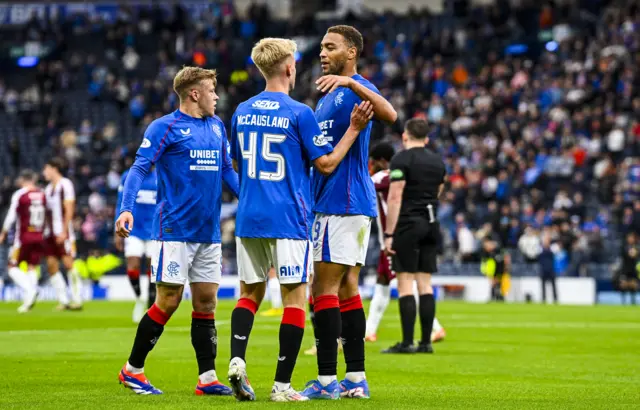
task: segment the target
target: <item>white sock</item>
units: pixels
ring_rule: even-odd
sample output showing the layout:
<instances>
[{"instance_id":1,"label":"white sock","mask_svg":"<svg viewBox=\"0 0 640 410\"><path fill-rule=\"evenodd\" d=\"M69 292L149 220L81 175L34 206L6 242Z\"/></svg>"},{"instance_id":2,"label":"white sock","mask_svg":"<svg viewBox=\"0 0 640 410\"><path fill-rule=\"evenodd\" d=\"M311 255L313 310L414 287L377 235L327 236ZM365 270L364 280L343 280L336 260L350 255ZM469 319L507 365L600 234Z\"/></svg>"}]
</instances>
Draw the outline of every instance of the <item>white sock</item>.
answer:
<instances>
[{"instance_id":1,"label":"white sock","mask_svg":"<svg viewBox=\"0 0 640 410\"><path fill-rule=\"evenodd\" d=\"M78 271L74 268L68 271L68 276L70 284L71 295L71 299L74 304L81 305L82 303L82 279Z\"/></svg>"},{"instance_id":2,"label":"white sock","mask_svg":"<svg viewBox=\"0 0 640 410\"><path fill-rule=\"evenodd\" d=\"M31 289L29 277L20 269L17 267L12 267L8 269L8 274L15 284L17 286L23 291L23 298L27 292Z\"/></svg>"},{"instance_id":3,"label":"white sock","mask_svg":"<svg viewBox=\"0 0 640 410\"><path fill-rule=\"evenodd\" d=\"M200 375L199 378L200 383L205 384L209 384L214 382L218 380L215 370L210 370Z\"/></svg>"},{"instance_id":4,"label":"white sock","mask_svg":"<svg viewBox=\"0 0 640 410\"><path fill-rule=\"evenodd\" d=\"M55 274L50 276L50 282L56 291L59 303L63 305L69 305L69 298L67 294L66 284L62 275L60 272L56 272Z\"/></svg>"},{"instance_id":5,"label":"white sock","mask_svg":"<svg viewBox=\"0 0 640 410\"><path fill-rule=\"evenodd\" d=\"M354 383L358 383L366 379L365 372L363 371L361 372L347 372L344 378Z\"/></svg>"},{"instance_id":6,"label":"white sock","mask_svg":"<svg viewBox=\"0 0 640 410\"><path fill-rule=\"evenodd\" d=\"M140 368L138 368L134 367L127 362L125 366L125 370L130 373L135 374L139 374L144 373L144 367Z\"/></svg>"},{"instance_id":7,"label":"white sock","mask_svg":"<svg viewBox=\"0 0 640 410\"><path fill-rule=\"evenodd\" d=\"M285 391L291 387L291 384L289 383L283 383L275 381L274 384L274 388L281 392L284 391Z\"/></svg>"},{"instance_id":8,"label":"white sock","mask_svg":"<svg viewBox=\"0 0 640 410\"><path fill-rule=\"evenodd\" d=\"M435 332L439 331L442 327L437 318L434 317L433 325L432 329L434 329L431 331Z\"/></svg>"},{"instance_id":9,"label":"white sock","mask_svg":"<svg viewBox=\"0 0 640 410\"><path fill-rule=\"evenodd\" d=\"M334 381L337 381L337 376L335 375L333 376L318 376L318 381L324 386L326 386L330 384Z\"/></svg>"},{"instance_id":10,"label":"white sock","mask_svg":"<svg viewBox=\"0 0 640 410\"><path fill-rule=\"evenodd\" d=\"M37 290L38 284L38 276L36 271L35 270L31 270L27 272L27 275L31 283L32 288L35 290Z\"/></svg>"},{"instance_id":11,"label":"white sock","mask_svg":"<svg viewBox=\"0 0 640 410\"><path fill-rule=\"evenodd\" d=\"M376 284L372 300L371 301L368 318L366 326L366 336L370 336L377 333L378 327L390 300L390 286L386 285Z\"/></svg>"},{"instance_id":12,"label":"white sock","mask_svg":"<svg viewBox=\"0 0 640 410\"><path fill-rule=\"evenodd\" d=\"M277 278L272 278L268 280L268 286L269 296L272 308L277 309L281 308L282 306L281 293L280 284Z\"/></svg>"}]
</instances>

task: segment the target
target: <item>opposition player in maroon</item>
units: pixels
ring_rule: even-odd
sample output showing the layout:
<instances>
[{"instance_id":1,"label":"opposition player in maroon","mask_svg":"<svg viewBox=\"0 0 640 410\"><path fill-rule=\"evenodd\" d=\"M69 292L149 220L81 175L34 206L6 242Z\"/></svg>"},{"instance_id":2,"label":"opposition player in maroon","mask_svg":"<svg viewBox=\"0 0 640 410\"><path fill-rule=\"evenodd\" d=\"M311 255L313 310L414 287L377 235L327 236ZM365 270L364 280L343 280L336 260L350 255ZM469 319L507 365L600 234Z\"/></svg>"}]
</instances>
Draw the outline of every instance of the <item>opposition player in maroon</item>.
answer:
<instances>
[{"instance_id":1,"label":"opposition player in maroon","mask_svg":"<svg viewBox=\"0 0 640 410\"><path fill-rule=\"evenodd\" d=\"M15 284L23 290L23 303L18 309L18 313L27 313L35 303L37 295L37 275L35 269L40 263L43 256L43 252L46 206L45 193L36 186L38 177L36 173L30 170L25 170L20 173L19 180L21 188L13 194L9 210L6 216L0 235L0 245L5 241L9 230L15 226L14 242L9 253L9 262L8 273ZM18 266L25 261L28 267L26 275Z\"/></svg>"},{"instance_id":2,"label":"opposition player in maroon","mask_svg":"<svg viewBox=\"0 0 640 410\"><path fill-rule=\"evenodd\" d=\"M377 331L382 318L390 300L390 283L396 276L392 269L389 256L384 251L384 233L386 228L387 206L387 199L390 185L389 172L390 161L394 154L394 149L390 144L380 143L371 150L369 163L376 192L378 212L377 223L380 252L378 267L378 276L368 315L365 340L369 342L377 342ZM435 317L430 341L435 342L445 339L445 331Z\"/></svg>"}]
</instances>

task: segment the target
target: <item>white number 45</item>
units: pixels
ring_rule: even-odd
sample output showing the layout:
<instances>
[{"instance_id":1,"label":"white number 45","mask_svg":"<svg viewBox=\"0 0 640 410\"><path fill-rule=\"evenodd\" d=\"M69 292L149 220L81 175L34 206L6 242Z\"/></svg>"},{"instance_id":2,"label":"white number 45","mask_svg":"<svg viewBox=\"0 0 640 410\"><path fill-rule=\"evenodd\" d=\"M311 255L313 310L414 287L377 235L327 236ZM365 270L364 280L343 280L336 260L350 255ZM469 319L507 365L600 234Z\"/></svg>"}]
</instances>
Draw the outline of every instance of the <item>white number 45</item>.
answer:
<instances>
[{"instance_id":1,"label":"white number 45","mask_svg":"<svg viewBox=\"0 0 640 410\"><path fill-rule=\"evenodd\" d=\"M286 140L286 135L266 133L262 135L262 145L261 156L266 161L276 163L276 172L259 171L259 180L280 181L285 178L285 162L284 157L280 154L271 152L271 144L280 144ZM239 140L242 156L247 162L247 176L255 180L257 172L257 144L258 132L249 132L248 146L245 151L245 137L244 133L238 133L237 136Z\"/></svg>"}]
</instances>

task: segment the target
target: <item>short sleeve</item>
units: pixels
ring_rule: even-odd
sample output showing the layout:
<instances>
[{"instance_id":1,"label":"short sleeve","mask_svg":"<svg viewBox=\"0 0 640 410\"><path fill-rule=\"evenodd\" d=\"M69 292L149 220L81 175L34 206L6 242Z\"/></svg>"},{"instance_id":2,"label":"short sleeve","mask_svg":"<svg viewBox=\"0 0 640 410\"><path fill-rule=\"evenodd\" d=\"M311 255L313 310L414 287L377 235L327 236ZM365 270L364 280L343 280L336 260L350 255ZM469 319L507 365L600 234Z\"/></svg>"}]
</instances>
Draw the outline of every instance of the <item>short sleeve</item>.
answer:
<instances>
[{"instance_id":1,"label":"short sleeve","mask_svg":"<svg viewBox=\"0 0 640 410\"><path fill-rule=\"evenodd\" d=\"M333 151L333 148L322 132L312 111L309 107L305 106L298 112L297 119L297 128L300 139L305 152L310 161L314 161L316 159Z\"/></svg>"},{"instance_id":2,"label":"short sleeve","mask_svg":"<svg viewBox=\"0 0 640 410\"><path fill-rule=\"evenodd\" d=\"M63 195L63 201L69 201L74 200L76 199L75 192L73 185L69 179L63 179L62 181Z\"/></svg>"},{"instance_id":3,"label":"short sleeve","mask_svg":"<svg viewBox=\"0 0 640 410\"><path fill-rule=\"evenodd\" d=\"M147 159L152 163L156 163L169 144L169 137L171 125L155 120L147 128L144 134L143 140L136 154Z\"/></svg>"},{"instance_id":4,"label":"short sleeve","mask_svg":"<svg viewBox=\"0 0 640 410\"><path fill-rule=\"evenodd\" d=\"M232 160L237 160L237 133L236 129L237 125L237 110L233 115L231 123L231 133L229 142L228 147L229 145L229 155Z\"/></svg>"},{"instance_id":5,"label":"short sleeve","mask_svg":"<svg viewBox=\"0 0 640 410\"><path fill-rule=\"evenodd\" d=\"M406 163L406 156L401 153L394 156L392 159L390 166L390 172L389 176L390 182L406 180L409 169L408 165Z\"/></svg>"}]
</instances>

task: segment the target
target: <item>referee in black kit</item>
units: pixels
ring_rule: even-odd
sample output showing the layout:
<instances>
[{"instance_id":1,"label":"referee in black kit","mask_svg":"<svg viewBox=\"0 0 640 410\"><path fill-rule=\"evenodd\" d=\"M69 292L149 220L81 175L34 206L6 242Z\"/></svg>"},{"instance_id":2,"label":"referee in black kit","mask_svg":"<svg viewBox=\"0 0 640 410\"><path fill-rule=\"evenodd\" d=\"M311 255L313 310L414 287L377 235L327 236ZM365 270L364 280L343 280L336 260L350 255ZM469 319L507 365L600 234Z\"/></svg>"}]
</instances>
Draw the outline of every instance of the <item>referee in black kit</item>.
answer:
<instances>
[{"instance_id":1,"label":"referee in black kit","mask_svg":"<svg viewBox=\"0 0 640 410\"><path fill-rule=\"evenodd\" d=\"M439 225L437 218L438 198L443 189L446 175L445 164L439 156L427 149L429 126L424 120L412 119L406 122L402 137L405 150L398 153L392 159L390 169L390 185L388 197L388 212L385 236L385 251L393 257L392 262L393 270L397 273L399 300L403 338L401 342L383 351L383 353L433 353L430 339L435 313L435 303L431 281L431 274L437 271L437 248L439 236ZM414 331L417 309L413 289L414 279L417 283L419 295L419 308L422 336L418 346L414 346Z\"/></svg>"}]
</instances>

